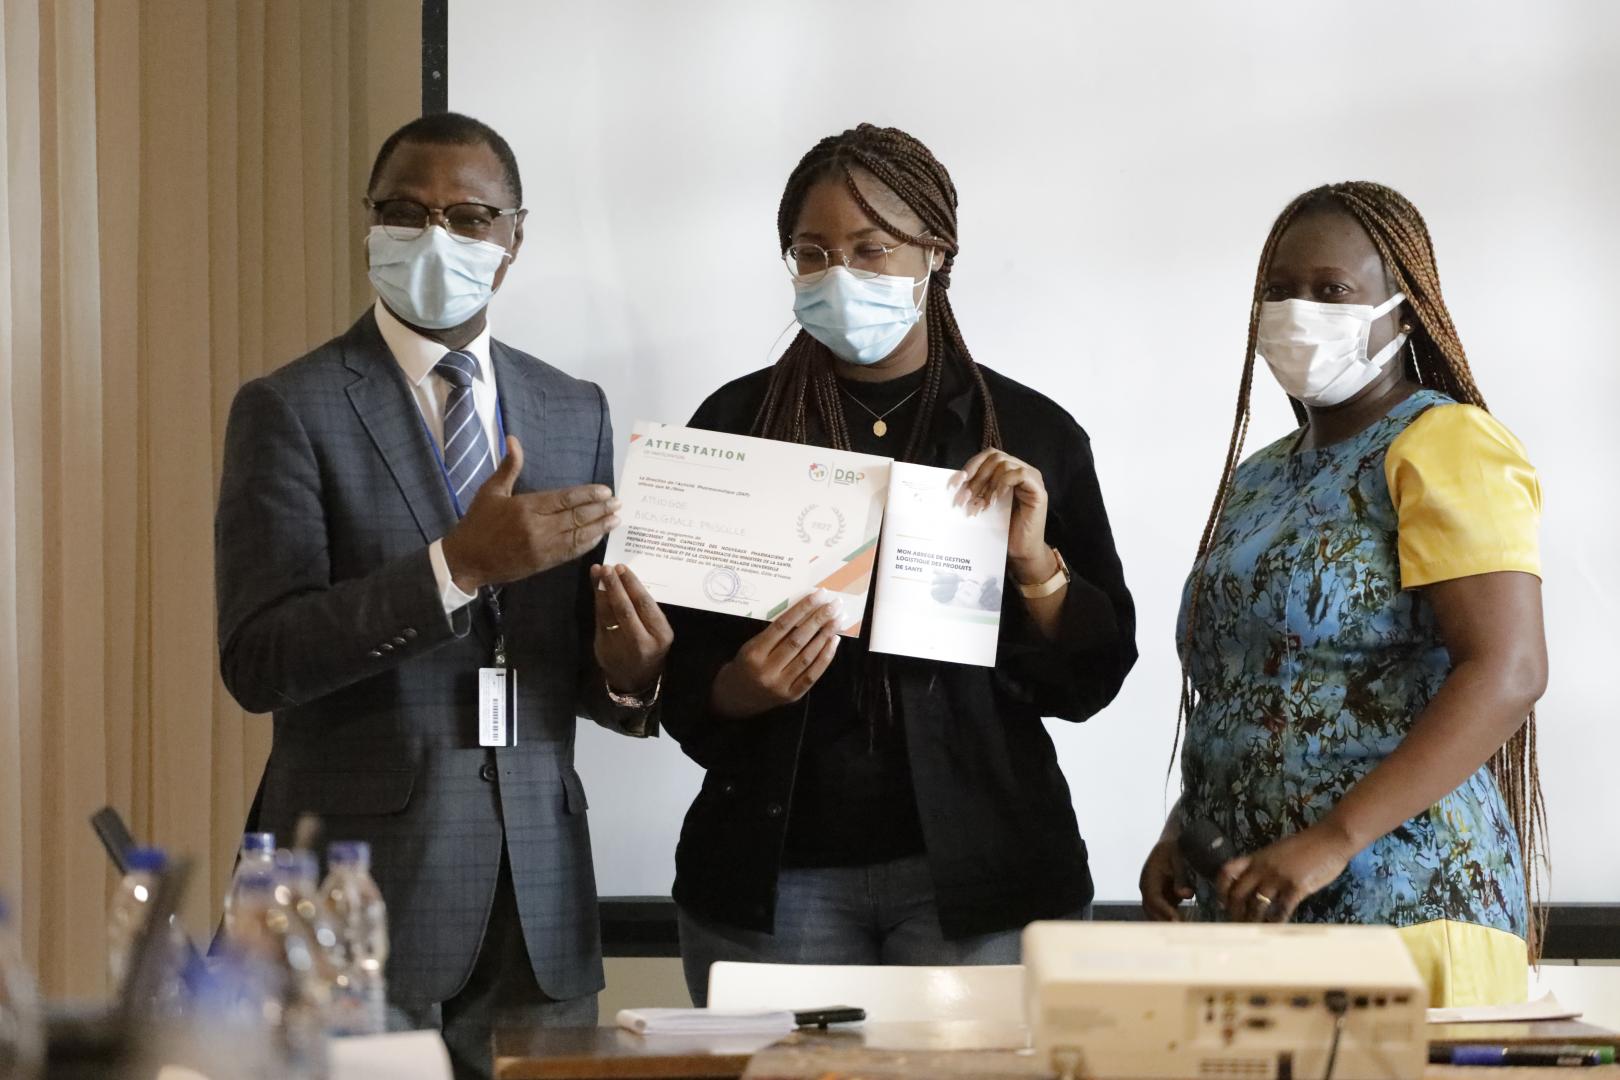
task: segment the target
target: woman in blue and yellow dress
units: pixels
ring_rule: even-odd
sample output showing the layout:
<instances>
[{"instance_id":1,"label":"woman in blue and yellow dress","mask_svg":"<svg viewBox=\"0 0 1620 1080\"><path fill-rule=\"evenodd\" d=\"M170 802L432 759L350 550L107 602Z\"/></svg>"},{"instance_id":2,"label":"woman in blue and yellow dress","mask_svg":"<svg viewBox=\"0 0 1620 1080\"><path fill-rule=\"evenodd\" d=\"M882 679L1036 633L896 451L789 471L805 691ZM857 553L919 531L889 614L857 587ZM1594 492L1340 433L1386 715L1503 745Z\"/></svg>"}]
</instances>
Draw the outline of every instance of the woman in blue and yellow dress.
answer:
<instances>
[{"instance_id":1,"label":"woman in blue and yellow dress","mask_svg":"<svg viewBox=\"0 0 1620 1080\"><path fill-rule=\"evenodd\" d=\"M1178 633L1184 672L1182 794L1141 874L1143 899L1151 916L1175 919L1180 901L1195 898L1205 918L1386 924L1399 927L1438 1006L1523 1000L1532 927L1526 884L1540 827L1531 712L1547 680L1538 541L1540 486L1521 444L1486 411L1443 299L1427 226L1408 200L1383 185L1352 181L1311 190L1284 208L1265 243L1257 276L1242 387L1224 474L1184 595ZM1302 427L1239 464L1256 359L1263 360L1292 400ZM1193 820L1213 823L1239 852L1213 881L1192 881L1175 848L1180 830Z\"/></svg>"}]
</instances>

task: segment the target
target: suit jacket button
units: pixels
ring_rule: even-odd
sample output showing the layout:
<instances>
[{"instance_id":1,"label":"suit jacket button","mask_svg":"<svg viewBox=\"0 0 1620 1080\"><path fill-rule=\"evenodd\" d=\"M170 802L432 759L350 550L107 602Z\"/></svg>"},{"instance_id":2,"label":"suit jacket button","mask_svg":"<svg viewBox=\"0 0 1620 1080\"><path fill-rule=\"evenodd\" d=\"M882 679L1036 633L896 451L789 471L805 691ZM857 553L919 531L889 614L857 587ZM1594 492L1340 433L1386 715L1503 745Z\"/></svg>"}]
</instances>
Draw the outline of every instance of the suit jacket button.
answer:
<instances>
[{"instance_id":1,"label":"suit jacket button","mask_svg":"<svg viewBox=\"0 0 1620 1080\"><path fill-rule=\"evenodd\" d=\"M491 763L485 763L480 770L480 778L486 782L495 782L497 775L497 769L495 765Z\"/></svg>"},{"instance_id":2,"label":"suit jacket button","mask_svg":"<svg viewBox=\"0 0 1620 1080\"><path fill-rule=\"evenodd\" d=\"M414 640L417 635L417 631L413 628L406 628L403 632L403 636L408 640Z\"/></svg>"},{"instance_id":3,"label":"suit jacket button","mask_svg":"<svg viewBox=\"0 0 1620 1080\"><path fill-rule=\"evenodd\" d=\"M766 810L767 816L774 819L782 816L783 812L782 804L773 802L767 806Z\"/></svg>"},{"instance_id":4,"label":"suit jacket button","mask_svg":"<svg viewBox=\"0 0 1620 1080\"><path fill-rule=\"evenodd\" d=\"M396 647L404 647L407 643L407 639L402 636L400 637L395 637L392 642L392 645Z\"/></svg>"},{"instance_id":5,"label":"suit jacket button","mask_svg":"<svg viewBox=\"0 0 1620 1080\"><path fill-rule=\"evenodd\" d=\"M735 793L735 782L727 781L721 785L721 794L729 796Z\"/></svg>"},{"instance_id":6,"label":"suit jacket button","mask_svg":"<svg viewBox=\"0 0 1620 1080\"><path fill-rule=\"evenodd\" d=\"M367 655L373 659L380 659L383 654L379 651L373 648Z\"/></svg>"},{"instance_id":7,"label":"suit jacket button","mask_svg":"<svg viewBox=\"0 0 1620 1080\"><path fill-rule=\"evenodd\" d=\"M378 648L380 652L385 654L394 652L394 645L385 642L379 645Z\"/></svg>"}]
</instances>

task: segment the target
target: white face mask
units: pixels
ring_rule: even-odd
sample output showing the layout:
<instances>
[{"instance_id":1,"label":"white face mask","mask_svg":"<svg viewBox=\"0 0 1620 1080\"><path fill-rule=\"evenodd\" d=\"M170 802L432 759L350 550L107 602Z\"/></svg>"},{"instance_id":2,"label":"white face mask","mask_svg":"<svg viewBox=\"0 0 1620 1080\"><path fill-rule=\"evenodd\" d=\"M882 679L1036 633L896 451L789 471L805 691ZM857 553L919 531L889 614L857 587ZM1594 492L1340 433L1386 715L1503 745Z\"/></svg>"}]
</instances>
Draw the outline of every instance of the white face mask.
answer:
<instances>
[{"instance_id":1,"label":"white face mask","mask_svg":"<svg viewBox=\"0 0 1620 1080\"><path fill-rule=\"evenodd\" d=\"M1367 349L1371 324L1406 300L1398 291L1380 306L1323 303L1296 299L1261 303L1257 332L1257 355L1267 363L1280 385L1290 396L1309 406L1329 407L1343 403L1375 381L1406 342L1408 334L1399 333L1375 356L1368 358Z\"/></svg>"},{"instance_id":2,"label":"white face mask","mask_svg":"<svg viewBox=\"0 0 1620 1080\"><path fill-rule=\"evenodd\" d=\"M463 242L452 238L446 230L434 224L412 239L396 240L381 225L370 228L367 238L370 281L389 309L408 324L429 329L445 329L463 324L485 307L493 296L495 274L510 255L505 247L485 241Z\"/></svg>"},{"instance_id":3,"label":"white face mask","mask_svg":"<svg viewBox=\"0 0 1620 1080\"><path fill-rule=\"evenodd\" d=\"M917 282L909 276L879 275L859 278L843 266L834 266L816 283L795 283L794 313L803 328L842 360L863 366L877 363L889 355L921 317L922 301L914 293Z\"/></svg>"}]
</instances>

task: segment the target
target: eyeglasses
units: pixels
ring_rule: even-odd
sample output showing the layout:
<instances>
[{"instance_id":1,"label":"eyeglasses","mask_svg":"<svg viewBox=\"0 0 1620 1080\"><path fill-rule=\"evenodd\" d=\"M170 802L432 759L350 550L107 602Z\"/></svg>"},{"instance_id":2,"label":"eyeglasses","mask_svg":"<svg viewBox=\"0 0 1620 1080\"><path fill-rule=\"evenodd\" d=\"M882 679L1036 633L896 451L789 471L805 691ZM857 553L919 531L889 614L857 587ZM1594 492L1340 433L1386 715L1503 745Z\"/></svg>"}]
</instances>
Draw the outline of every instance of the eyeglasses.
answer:
<instances>
[{"instance_id":1,"label":"eyeglasses","mask_svg":"<svg viewBox=\"0 0 1620 1080\"><path fill-rule=\"evenodd\" d=\"M892 254L913 241L890 245L871 240L859 241L849 252L843 249L826 249L811 243L790 245L783 253L782 259L789 273L797 282L809 284L818 281L835 265L842 265L856 277L870 278L886 274L889 270ZM926 244L916 244L927 252L933 248Z\"/></svg>"},{"instance_id":2,"label":"eyeglasses","mask_svg":"<svg viewBox=\"0 0 1620 1080\"><path fill-rule=\"evenodd\" d=\"M427 207L413 200L389 199L374 202L367 198L364 203L390 238L402 241L413 240L425 231L436 216L453 239L465 243L488 241L500 219L521 214L522 208L502 209L474 202L457 203L440 209Z\"/></svg>"}]
</instances>

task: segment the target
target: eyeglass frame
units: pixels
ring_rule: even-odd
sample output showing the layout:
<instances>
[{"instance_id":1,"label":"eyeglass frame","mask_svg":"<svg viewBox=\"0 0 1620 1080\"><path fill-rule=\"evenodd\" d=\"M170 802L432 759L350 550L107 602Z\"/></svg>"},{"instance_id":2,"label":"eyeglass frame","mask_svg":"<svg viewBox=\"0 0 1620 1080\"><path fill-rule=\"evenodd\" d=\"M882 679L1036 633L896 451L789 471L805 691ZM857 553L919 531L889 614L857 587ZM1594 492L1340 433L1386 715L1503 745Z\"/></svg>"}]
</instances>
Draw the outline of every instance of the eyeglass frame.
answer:
<instances>
[{"instance_id":1,"label":"eyeglass frame","mask_svg":"<svg viewBox=\"0 0 1620 1080\"><path fill-rule=\"evenodd\" d=\"M790 244L781 252L780 259L794 281L806 284L821 280L819 276L812 279L799 275L789 264L790 253L797 247L815 247L828 257L828 266L819 274L824 275L833 268L831 257L836 251L844 268L854 274L868 274L873 277L882 276L882 272L859 270L851 266L849 257L844 248L826 248L818 244L806 243L802 244ZM917 239L906 239L892 246L878 241L871 241L883 249L886 270L886 260L894 252L905 246L915 245L929 253L930 263L925 272L925 280L932 272L931 253L939 249L939 244L931 242L934 238L924 237Z\"/></svg>"},{"instance_id":2,"label":"eyeglass frame","mask_svg":"<svg viewBox=\"0 0 1620 1080\"><path fill-rule=\"evenodd\" d=\"M449 210L459 206L471 206L493 213L495 220L490 224L491 231L502 218L513 217L515 225L521 223L521 216L526 214L526 208L520 207L504 209L476 201L466 200L440 207L431 207L416 200L402 197L373 200L367 196L362 198L362 205L372 214L381 215L381 207L390 203L406 203L422 208L427 214L427 224L423 229L432 227L436 219L451 238L463 243L488 242L481 238L463 236L450 227L450 223L446 215ZM377 227L389 228L379 222Z\"/></svg>"}]
</instances>

